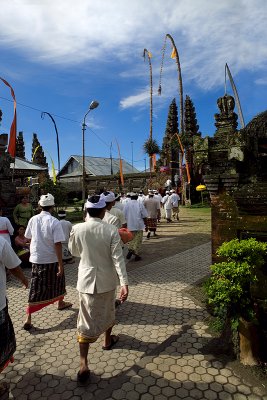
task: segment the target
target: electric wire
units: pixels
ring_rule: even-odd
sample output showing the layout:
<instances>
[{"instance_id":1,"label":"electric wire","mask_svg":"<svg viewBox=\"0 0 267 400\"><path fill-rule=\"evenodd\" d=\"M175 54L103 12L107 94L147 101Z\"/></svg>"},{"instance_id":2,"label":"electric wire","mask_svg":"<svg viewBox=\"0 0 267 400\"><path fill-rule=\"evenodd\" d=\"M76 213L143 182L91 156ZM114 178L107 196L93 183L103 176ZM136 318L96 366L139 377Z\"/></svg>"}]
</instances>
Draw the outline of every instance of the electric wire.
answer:
<instances>
[{"instance_id":1,"label":"electric wire","mask_svg":"<svg viewBox=\"0 0 267 400\"><path fill-rule=\"evenodd\" d=\"M58 118L72 122L77 123L81 126L82 122L77 120L72 119L67 117L56 114L51 112L50 114L55 117ZM110 148L110 145L105 142L93 129L86 125L87 129L95 135L98 139L100 141L108 148ZM45 111L34 107L16 101L17 105L19 105L23 107L28 108L37 112L39 112L41 113ZM13 100L0 96L0 99L13 103ZM124 159L130 162L131 160L128 158L123 156L123 160ZM134 162L140 162L144 160L142 159L138 160L134 160Z\"/></svg>"}]
</instances>

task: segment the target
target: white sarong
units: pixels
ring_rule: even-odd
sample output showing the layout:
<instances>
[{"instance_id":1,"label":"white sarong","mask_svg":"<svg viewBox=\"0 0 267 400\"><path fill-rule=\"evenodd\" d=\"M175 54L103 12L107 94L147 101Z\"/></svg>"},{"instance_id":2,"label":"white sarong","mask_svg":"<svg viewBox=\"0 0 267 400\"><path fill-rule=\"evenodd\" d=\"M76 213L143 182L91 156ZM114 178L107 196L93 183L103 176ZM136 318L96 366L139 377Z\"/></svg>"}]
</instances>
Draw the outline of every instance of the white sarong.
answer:
<instances>
[{"instance_id":1,"label":"white sarong","mask_svg":"<svg viewBox=\"0 0 267 400\"><path fill-rule=\"evenodd\" d=\"M116 291L112 289L112 291L101 293L88 294L79 292L79 313L77 321L78 342L83 343L92 343L96 341L100 335L106 331L110 328L115 324L115 295Z\"/></svg>"}]
</instances>

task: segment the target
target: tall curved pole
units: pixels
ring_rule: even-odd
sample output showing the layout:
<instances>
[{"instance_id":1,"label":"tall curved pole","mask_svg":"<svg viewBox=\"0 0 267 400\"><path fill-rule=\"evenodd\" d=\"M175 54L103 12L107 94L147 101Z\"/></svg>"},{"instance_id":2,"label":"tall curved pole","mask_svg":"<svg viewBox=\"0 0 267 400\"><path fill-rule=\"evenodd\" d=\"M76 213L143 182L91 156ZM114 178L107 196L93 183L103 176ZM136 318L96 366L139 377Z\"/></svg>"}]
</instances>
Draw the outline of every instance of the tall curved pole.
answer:
<instances>
[{"instance_id":1,"label":"tall curved pole","mask_svg":"<svg viewBox=\"0 0 267 400\"><path fill-rule=\"evenodd\" d=\"M153 134L153 88L152 71L151 54L145 47L143 52L144 62L147 54L148 64L149 62L150 81L150 122L149 139L152 140ZM152 155L149 155L150 175L150 180L151 182L152 163Z\"/></svg>"},{"instance_id":2,"label":"tall curved pole","mask_svg":"<svg viewBox=\"0 0 267 400\"><path fill-rule=\"evenodd\" d=\"M245 124L244 120L241 106L238 94L237 89L234 82L233 78L227 63L225 65L225 96L226 94L226 72L227 74L229 79L234 95L238 110L239 117L240 123L242 130L245 126Z\"/></svg>"},{"instance_id":3,"label":"tall curved pole","mask_svg":"<svg viewBox=\"0 0 267 400\"><path fill-rule=\"evenodd\" d=\"M41 114L41 118L44 119L45 115L48 115L52 121L53 122L56 134L57 146L58 165L58 174L60 171L60 156L59 141L59 137L57 128L56 123L54 119L50 113L48 112L42 112Z\"/></svg>"},{"instance_id":4,"label":"tall curved pole","mask_svg":"<svg viewBox=\"0 0 267 400\"><path fill-rule=\"evenodd\" d=\"M151 53L145 48L143 52L144 62L147 54L147 56L149 65L150 77L150 125L149 138L152 139L153 123L153 87L152 72Z\"/></svg>"},{"instance_id":5,"label":"tall curved pole","mask_svg":"<svg viewBox=\"0 0 267 400\"><path fill-rule=\"evenodd\" d=\"M170 34L166 34L162 50L162 58L160 70L160 77L158 93L160 95L162 90L162 86L161 86L163 67L166 45L167 37L171 41L173 48L173 53L172 53L175 58L177 66L178 76L179 91L180 103L180 120L181 134L185 133L184 132L184 116L183 107L184 109L183 102L183 89L182 78L180 62L177 48L176 47L174 40Z\"/></svg>"}]
</instances>

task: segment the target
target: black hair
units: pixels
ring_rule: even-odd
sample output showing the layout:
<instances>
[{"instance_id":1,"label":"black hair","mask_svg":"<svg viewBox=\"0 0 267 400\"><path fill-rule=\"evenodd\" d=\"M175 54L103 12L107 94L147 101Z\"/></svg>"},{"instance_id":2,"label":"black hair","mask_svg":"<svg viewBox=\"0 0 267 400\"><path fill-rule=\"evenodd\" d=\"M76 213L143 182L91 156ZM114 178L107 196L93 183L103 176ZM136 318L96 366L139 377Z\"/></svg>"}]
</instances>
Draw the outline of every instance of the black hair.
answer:
<instances>
[{"instance_id":1,"label":"black hair","mask_svg":"<svg viewBox=\"0 0 267 400\"><path fill-rule=\"evenodd\" d=\"M103 209L107 208L105 207L101 208L87 208L87 211L90 216L96 218L100 216ZM87 198L89 202L94 204L98 203L100 199L100 195L93 195Z\"/></svg>"},{"instance_id":2,"label":"black hair","mask_svg":"<svg viewBox=\"0 0 267 400\"><path fill-rule=\"evenodd\" d=\"M18 226L17 227L17 232L18 232L20 228L24 228L26 231L26 227L24 225L20 225Z\"/></svg>"},{"instance_id":3,"label":"black hair","mask_svg":"<svg viewBox=\"0 0 267 400\"><path fill-rule=\"evenodd\" d=\"M49 206L41 206L42 210L47 212L53 207L55 207L51 205Z\"/></svg>"},{"instance_id":4,"label":"black hair","mask_svg":"<svg viewBox=\"0 0 267 400\"><path fill-rule=\"evenodd\" d=\"M102 208L87 208L87 211L90 217L97 218L101 215L102 212L106 207Z\"/></svg>"},{"instance_id":5,"label":"black hair","mask_svg":"<svg viewBox=\"0 0 267 400\"><path fill-rule=\"evenodd\" d=\"M138 195L133 195L135 196L130 196L131 198L131 200L137 200L138 199Z\"/></svg>"}]
</instances>

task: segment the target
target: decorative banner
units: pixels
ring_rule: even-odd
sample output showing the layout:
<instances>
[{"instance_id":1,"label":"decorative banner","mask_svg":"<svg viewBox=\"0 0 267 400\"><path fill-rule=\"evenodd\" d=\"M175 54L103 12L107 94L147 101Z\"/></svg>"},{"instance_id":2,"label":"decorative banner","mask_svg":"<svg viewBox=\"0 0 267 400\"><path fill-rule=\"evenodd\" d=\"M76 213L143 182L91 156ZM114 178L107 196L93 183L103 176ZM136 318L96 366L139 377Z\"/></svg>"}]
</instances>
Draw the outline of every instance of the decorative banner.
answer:
<instances>
[{"instance_id":1,"label":"decorative banner","mask_svg":"<svg viewBox=\"0 0 267 400\"><path fill-rule=\"evenodd\" d=\"M186 160L186 156L185 159L187 178L188 183L190 183L191 179L190 173L187 161ZM177 134L179 133L176 133L177 139L178 137L179 144L181 149L182 157L184 156L184 149L179 135Z\"/></svg>"},{"instance_id":2,"label":"decorative banner","mask_svg":"<svg viewBox=\"0 0 267 400\"><path fill-rule=\"evenodd\" d=\"M47 153L49 156L51 161L52 175L53 178L52 179L55 186L57 182L56 172L54 162L50 154L47 151ZM32 158L32 162L34 162L35 155L40 146L39 144L38 146L36 146L35 150L34 150Z\"/></svg>"},{"instance_id":3,"label":"decorative banner","mask_svg":"<svg viewBox=\"0 0 267 400\"><path fill-rule=\"evenodd\" d=\"M9 154L13 157L15 157L16 149L16 139L17 123L16 104L16 100L14 91L10 84L4 79L0 77L0 78L3 82L6 85L10 88L12 97L14 101L14 115L12 123L10 129L10 133L8 149Z\"/></svg>"},{"instance_id":4,"label":"decorative banner","mask_svg":"<svg viewBox=\"0 0 267 400\"><path fill-rule=\"evenodd\" d=\"M188 163L186 161L186 166L187 180L190 185L191 180L191 176L190 175Z\"/></svg>"},{"instance_id":5,"label":"decorative banner","mask_svg":"<svg viewBox=\"0 0 267 400\"><path fill-rule=\"evenodd\" d=\"M171 57L172 59L176 59L176 56L177 54L174 46L172 50Z\"/></svg>"},{"instance_id":6,"label":"decorative banner","mask_svg":"<svg viewBox=\"0 0 267 400\"><path fill-rule=\"evenodd\" d=\"M35 155L37 151L40 146L39 144L35 149L32 157L32 162L34 162Z\"/></svg>"},{"instance_id":7,"label":"decorative banner","mask_svg":"<svg viewBox=\"0 0 267 400\"><path fill-rule=\"evenodd\" d=\"M50 154L47 151L47 153L49 156L51 161L52 177L53 184L56 185L57 182L56 173L54 162Z\"/></svg>"},{"instance_id":8,"label":"decorative banner","mask_svg":"<svg viewBox=\"0 0 267 400\"><path fill-rule=\"evenodd\" d=\"M120 175L121 185L124 186L124 182L123 171L122 161L120 152L120 148L118 143L116 139L115 139L117 144L119 157L120 162L119 160L120 170Z\"/></svg>"}]
</instances>

